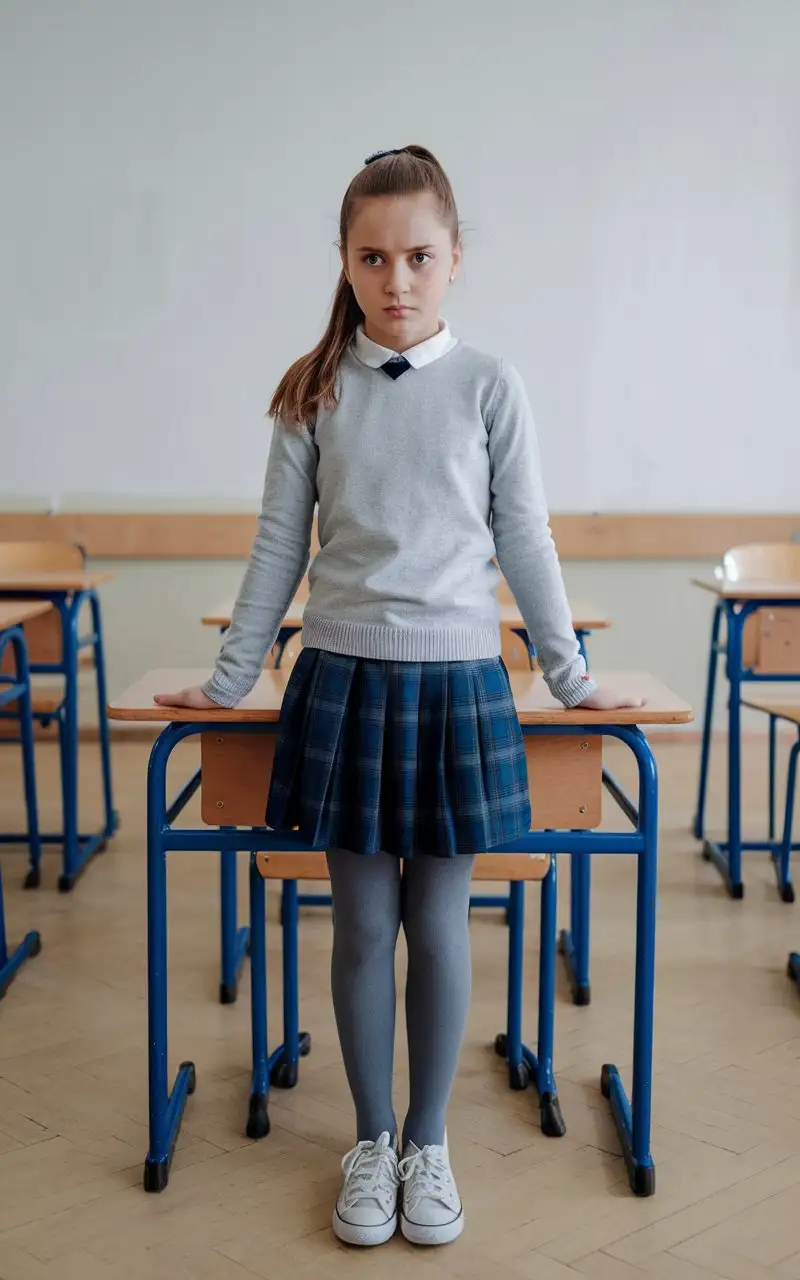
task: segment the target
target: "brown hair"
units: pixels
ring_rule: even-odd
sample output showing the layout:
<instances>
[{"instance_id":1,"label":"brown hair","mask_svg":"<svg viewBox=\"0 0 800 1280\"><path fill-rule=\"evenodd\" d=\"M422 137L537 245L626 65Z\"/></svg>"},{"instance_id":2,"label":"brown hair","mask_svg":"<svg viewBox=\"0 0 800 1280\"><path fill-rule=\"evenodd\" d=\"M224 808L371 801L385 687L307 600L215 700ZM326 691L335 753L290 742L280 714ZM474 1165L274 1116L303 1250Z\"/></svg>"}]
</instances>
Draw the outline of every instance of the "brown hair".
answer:
<instances>
[{"instance_id":1,"label":"brown hair","mask_svg":"<svg viewBox=\"0 0 800 1280\"><path fill-rule=\"evenodd\" d=\"M338 372L343 357L364 317L343 269L333 299L329 321L321 340L312 351L298 359L285 373L274 393L268 415L293 424L307 424L313 420L319 406L330 408L337 403L336 388ZM437 200L443 223L449 229L455 246L459 233L458 215L451 184L444 170L432 153L423 147L412 145L395 152L380 153L370 159L350 183L343 200L340 215L340 245L346 249L349 225L359 201L380 196L405 196L431 191Z\"/></svg>"}]
</instances>

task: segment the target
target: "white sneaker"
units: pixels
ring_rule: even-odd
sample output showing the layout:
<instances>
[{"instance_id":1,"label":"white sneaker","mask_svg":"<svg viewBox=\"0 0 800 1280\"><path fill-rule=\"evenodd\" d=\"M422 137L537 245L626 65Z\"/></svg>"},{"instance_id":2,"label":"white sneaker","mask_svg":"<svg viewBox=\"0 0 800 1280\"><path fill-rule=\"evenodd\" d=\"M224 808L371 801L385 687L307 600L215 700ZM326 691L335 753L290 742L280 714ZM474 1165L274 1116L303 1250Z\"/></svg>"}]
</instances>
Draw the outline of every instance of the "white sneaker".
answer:
<instances>
[{"instance_id":1,"label":"white sneaker","mask_svg":"<svg viewBox=\"0 0 800 1280\"><path fill-rule=\"evenodd\" d=\"M413 1143L409 1143L404 1156L398 1166L400 1179L403 1184L400 1221L402 1234L412 1243L424 1245L438 1245L453 1242L464 1229L465 1221L462 1204L450 1166L446 1134L444 1146L427 1145L421 1150Z\"/></svg>"},{"instance_id":2,"label":"white sneaker","mask_svg":"<svg viewBox=\"0 0 800 1280\"><path fill-rule=\"evenodd\" d=\"M396 1232L399 1182L397 1153L389 1133L384 1131L376 1142L361 1141L342 1160L344 1182L333 1213L333 1229L336 1236L345 1243L362 1246L373 1246L387 1242Z\"/></svg>"}]
</instances>

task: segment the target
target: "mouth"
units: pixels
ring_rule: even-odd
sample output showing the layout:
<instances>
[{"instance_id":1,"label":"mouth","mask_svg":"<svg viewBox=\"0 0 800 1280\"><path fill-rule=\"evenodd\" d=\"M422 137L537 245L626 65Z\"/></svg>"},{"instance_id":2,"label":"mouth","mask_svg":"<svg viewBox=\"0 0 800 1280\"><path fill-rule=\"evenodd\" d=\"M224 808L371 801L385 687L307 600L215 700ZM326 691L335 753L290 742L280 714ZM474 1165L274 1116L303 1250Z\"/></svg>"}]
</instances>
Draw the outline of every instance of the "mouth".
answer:
<instances>
[{"instance_id":1,"label":"mouth","mask_svg":"<svg viewBox=\"0 0 800 1280\"><path fill-rule=\"evenodd\" d=\"M384 308L384 313L393 318L402 318L410 314L412 308L400 305L402 306L392 306Z\"/></svg>"}]
</instances>

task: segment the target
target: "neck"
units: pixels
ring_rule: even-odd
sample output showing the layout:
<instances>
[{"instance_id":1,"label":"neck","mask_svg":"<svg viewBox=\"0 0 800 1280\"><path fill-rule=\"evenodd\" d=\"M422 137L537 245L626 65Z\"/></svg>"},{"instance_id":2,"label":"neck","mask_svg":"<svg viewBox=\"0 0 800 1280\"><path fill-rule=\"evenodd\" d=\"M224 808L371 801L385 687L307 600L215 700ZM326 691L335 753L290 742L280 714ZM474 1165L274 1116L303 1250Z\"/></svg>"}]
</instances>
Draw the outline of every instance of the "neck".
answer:
<instances>
[{"instance_id":1,"label":"neck","mask_svg":"<svg viewBox=\"0 0 800 1280\"><path fill-rule=\"evenodd\" d=\"M402 332L388 333L365 318L364 325L365 335L372 341L390 350L400 353L420 344L440 332L443 326L441 321L423 323L414 329L408 329Z\"/></svg>"}]
</instances>

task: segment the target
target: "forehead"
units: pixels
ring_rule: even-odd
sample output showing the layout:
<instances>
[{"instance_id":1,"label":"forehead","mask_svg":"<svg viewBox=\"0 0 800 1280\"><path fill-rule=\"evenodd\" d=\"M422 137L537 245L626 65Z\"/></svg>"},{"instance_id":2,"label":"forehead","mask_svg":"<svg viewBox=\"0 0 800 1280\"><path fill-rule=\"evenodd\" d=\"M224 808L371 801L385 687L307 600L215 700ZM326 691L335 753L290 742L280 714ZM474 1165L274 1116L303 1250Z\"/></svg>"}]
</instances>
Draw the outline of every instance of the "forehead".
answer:
<instances>
[{"instance_id":1,"label":"forehead","mask_svg":"<svg viewBox=\"0 0 800 1280\"><path fill-rule=\"evenodd\" d=\"M431 191L413 195L369 197L359 202L350 221L348 232L348 242L371 247L402 250L421 245L430 245L449 240L449 233L442 223L437 200Z\"/></svg>"}]
</instances>

